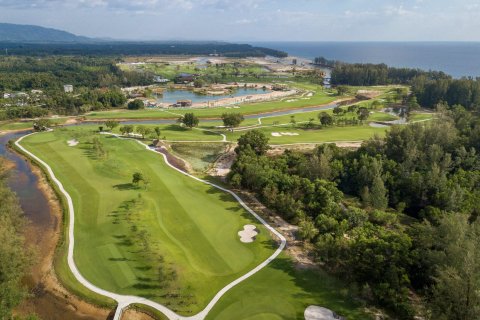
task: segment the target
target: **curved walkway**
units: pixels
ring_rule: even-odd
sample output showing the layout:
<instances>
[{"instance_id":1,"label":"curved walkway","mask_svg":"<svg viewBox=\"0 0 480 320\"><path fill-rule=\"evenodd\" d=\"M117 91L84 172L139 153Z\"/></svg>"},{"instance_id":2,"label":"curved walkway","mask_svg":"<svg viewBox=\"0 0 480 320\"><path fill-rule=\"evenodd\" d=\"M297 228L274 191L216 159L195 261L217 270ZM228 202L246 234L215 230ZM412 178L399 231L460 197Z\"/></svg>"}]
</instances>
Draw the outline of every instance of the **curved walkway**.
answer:
<instances>
[{"instance_id":1,"label":"curved walkway","mask_svg":"<svg viewBox=\"0 0 480 320\"><path fill-rule=\"evenodd\" d=\"M15 144L18 148L44 166L52 180L58 187L60 191L67 201L69 216L68 239L68 249L67 262L70 269L77 280L88 289L96 293L115 300L118 304L115 314L114 320L120 320L123 312L129 305L138 304L149 306L161 312L170 320L203 320L223 295L235 286L258 272L266 266L278 256L286 246L286 238L272 227L262 218L250 208L246 204L239 196L232 191L207 181L200 179L181 170L176 168L168 162L166 155L152 149L147 145L137 140L136 141L142 145L148 150L162 155L166 164L173 169L184 175L203 183L207 184L230 194L251 214L269 230L279 238L281 242L277 250L266 260L252 270L239 278L228 284L218 292L203 310L194 316L186 317L177 314L165 306L142 297L121 295L97 287L82 276L75 263L73 254L74 250L74 231L75 213L72 198L65 189L62 183L58 180L50 166L38 157L23 147L20 143L23 139L36 133L31 133L18 139ZM128 139L117 135L113 135L119 138Z\"/></svg>"}]
</instances>

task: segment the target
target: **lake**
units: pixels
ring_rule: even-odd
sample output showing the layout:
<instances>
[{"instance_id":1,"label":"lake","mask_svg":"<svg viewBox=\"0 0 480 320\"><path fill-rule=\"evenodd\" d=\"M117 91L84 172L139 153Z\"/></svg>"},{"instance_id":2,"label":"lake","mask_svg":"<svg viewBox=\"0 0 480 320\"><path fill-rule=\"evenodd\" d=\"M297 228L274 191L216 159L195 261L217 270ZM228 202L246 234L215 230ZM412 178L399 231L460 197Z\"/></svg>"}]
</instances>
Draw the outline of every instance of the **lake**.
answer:
<instances>
[{"instance_id":1,"label":"lake","mask_svg":"<svg viewBox=\"0 0 480 320\"><path fill-rule=\"evenodd\" d=\"M157 95L157 102L162 103L168 103L172 104L177 102L179 100L190 100L194 103L199 103L211 101L215 101L230 97L235 97L252 95L259 94L268 93L269 91L267 90L251 88L241 88L228 95L206 95L198 94L192 91L186 90L165 90L163 95Z\"/></svg>"}]
</instances>

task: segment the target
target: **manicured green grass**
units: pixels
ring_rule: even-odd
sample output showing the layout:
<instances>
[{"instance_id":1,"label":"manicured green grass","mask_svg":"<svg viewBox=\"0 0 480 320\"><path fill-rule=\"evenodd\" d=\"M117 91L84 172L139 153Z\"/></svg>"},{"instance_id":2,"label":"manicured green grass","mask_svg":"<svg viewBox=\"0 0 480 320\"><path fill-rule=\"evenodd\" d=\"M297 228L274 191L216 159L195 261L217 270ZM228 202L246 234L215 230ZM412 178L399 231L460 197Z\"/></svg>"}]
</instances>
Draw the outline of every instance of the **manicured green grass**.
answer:
<instances>
[{"instance_id":1,"label":"manicured green grass","mask_svg":"<svg viewBox=\"0 0 480 320\"><path fill-rule=\"evenodd\" d=\"M436 117L434 113L412 113L410 116L409 121L413 122L417 121L421 121L430 120Z\"/></svg>"},{"instance_id":2,"label":"manicured green grass","mask_svg":"<svg viewBox=\"0 0 480 320\"><path fill-rule=\"evenodd\" d=\"M348 297L347 292L343 284L319 270L305 270L297 269L286 255L282 255L265 268L251 278L240 284L227 293L213 309L207 317L207 320L263 320L304 319L304 310L311 305L316 305L328 308L349 320L372 319L372 317L364 313L361 307L357 305Z\"/></svg>"},{"instance_id":3,"label":"manicured green grass","mask_svg":"<svg viewBox=\"0 0 480 320\"><path fill-rule=\"evenodd\" d=\"M21 130L25 130L34 128L33 127L33 121L4 121L0 122L0 131ZM54 118L56 119L51 119L52 124L56 124L59 125L65 123L66 119L64 118Z\"/></svg>"},{"instance_id":4,"label":"manicured green grass","mask_svg":"<svg viewBox=\"0 0 480 320\"><path fill-rule=\"evenodd\" d=\"M7 121L9 122L1 122L0 125L0 131L4 131L17 130L29 129L33 127L33 123L31 122L13 122Z\"/></svg>"},{"instance_id":5,"label":"manicured green grass","mask_svg":"<svg viewBox=\"0 0 480 320\"><path fill-rule=\"evenodd\" d=\"M282 144L305 143L318 143L342 141L355 141L366 140L372 137L376 134L383 136L388 128L376 128L365 125L361 126L337 127L329 127L318 129L305 129L298 125L293 128L290 124L285 126L264 127L259 129L267 135L270 140L270 144ZM237 131L232 133L226 133L227 137L229 141L236 141L239 137L248 131ZM279 137L273 136L272 133L284 133L299 134L297 135L283 135Z\"/></svg>"},{"instance_id":6,"label":"manicured green grass","mask_svg":"<svg viewBox=\"0 0 480 320\"><path fill-rule=\"evenodd\" d=\"M272 253L275 247L267 231L229 195L178 173L166 165L161 156L148 151L136 142L92 133L91 129L79 128L69 128L34 135L26 138L21 144L48 163L72 197L76 211L75 224L75 261L79 269L88 280L100 287L118 293L142 296L159 302L186 316L200 311L220 288L252 269ZM240 243L237 233L246 224L255 224L261 232L253 244ZM142 172L149 180L148 187L132 185L131 181L133 172ZM92 146L94 136L103 145L104 153L99 155ZM68 147L67 141L74 138L81 142L76 147Z\"/></svg>"},{"instance_id":7,"label":"manicured green grass","mask_svg":"<svg viewBox=\"0 0 480 320\"><path fill-rule=\"evenodd\" d=\"M161 130L161 134L160 138L164 140L173 141L220 141L224 138L221 135L215 132L201 130L197 128L189 129L176 124L161 125L147 124L146 127L154 128L158 126ZM120 133L120 127L115 128L114 133ZM153 134L145 138L154 138ZM98 129L98 126L93 127Z\"/></svg>"},{"instance_id":8,"label":"manicured green grass","mask_svg":"<svg viewBox=\"0 0 480 320\"><path fill-rule=\"evenodd\" d=\"M208 169L223 152L225 152L227 145L223 143L171 143L171 149L174 154L187 161L192 167L195 172L203 172Z\"/></svg>"}]
</instances>

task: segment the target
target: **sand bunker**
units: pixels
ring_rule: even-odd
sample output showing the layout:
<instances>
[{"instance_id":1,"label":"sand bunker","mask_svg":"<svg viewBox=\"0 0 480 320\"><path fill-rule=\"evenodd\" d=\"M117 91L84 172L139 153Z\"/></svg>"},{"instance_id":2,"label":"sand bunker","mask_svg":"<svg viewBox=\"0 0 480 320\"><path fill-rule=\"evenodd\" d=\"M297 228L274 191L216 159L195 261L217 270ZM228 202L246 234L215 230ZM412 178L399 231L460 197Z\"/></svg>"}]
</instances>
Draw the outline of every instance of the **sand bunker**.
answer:
<instances>
[{"instance_id":1,"label":"sand bunker","mask_svg":"<svg viewBox=\"0 0 480 320\"><path fill-rule=\"evenodd\" d=\"M331 320L344 319L344 318L337 315L332 311L326 308L321 307L317 306L308 306L304 313L305 320Z\"/></svg>"},{"instance_id":2,"label":"sand bunker","mask_svg":"<svg viewBox=\"0 0 480 320\"><path fill-rule=\"evenodd\" d=\"M284 132L272 132L271 135L275 137L288 136L296 136L300 135L298 133Z\"/></svg>"},{"instance_id":3,"label":"sand bunker","mask_svg":"<svg viewBox=\"0 0 480 320\"><path fill-rule=\"evenodd\" d=\"M238 234L240 237L240 241L244 243L252 243L255 239L258 234L258 232L255 226L253 225L245 225L244 228L244 230L238 232Z\"/></svg>"},{"instance_id":4,"label":"sand bunker","mask_svg":"<svg viewBox=\"0 0 480 320\"><path fill-rule=\"evenodd\" d=\"M67 141L68 146L73 147L79 144L79 141L75 140L77 139L74 139Z\"/></svg>"}]
</instances>

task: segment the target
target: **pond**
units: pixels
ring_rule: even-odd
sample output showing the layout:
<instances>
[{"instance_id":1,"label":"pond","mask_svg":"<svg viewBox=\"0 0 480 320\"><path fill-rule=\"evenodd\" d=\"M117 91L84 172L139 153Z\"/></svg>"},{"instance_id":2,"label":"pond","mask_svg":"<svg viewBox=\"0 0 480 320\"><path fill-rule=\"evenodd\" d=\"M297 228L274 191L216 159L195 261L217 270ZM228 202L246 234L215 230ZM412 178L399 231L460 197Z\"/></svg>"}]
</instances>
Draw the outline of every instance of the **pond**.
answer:
<instances>
[{"instance_id":1,"label":"pond","mask_svg":"<svg viewBox=\"0 0 480 320\"><path fill-rule=\"evenodd\" d=\"M224 95L205 95L196 93L192 91L186 90L168 90L164 91L163 95L156 95L156 99L158 103L167 103L171 104L175 103L179 100L190 100L194 103L201 103L211 101L215 101L220 100L225 98L245 96L268 93L270 91L259 88L239 88L230 94Z\"/></svg>"},{"instance_id":2,"label":"pond","mask_svg":"<svg viewBox=\"0 0 480 320\"><path fill-rule=\"evenodd\" d=\"M35 226L42 227L51 227L54 218L50 215L50 212L48 200L42 191L38 188L38 178L32 171L27 161L22 157L8 149L7 144L9 140L15 140L29 132L18 132L16 133L11 133L0 136L0 156L6 158L15 164L15 169L10 174L8 178L8 186L16 193L19 198L21 206L26 216Z\"/></svg>"}]
</instances>

